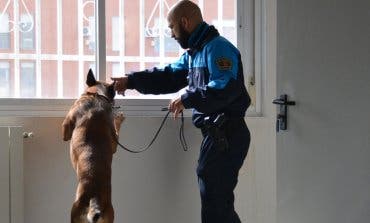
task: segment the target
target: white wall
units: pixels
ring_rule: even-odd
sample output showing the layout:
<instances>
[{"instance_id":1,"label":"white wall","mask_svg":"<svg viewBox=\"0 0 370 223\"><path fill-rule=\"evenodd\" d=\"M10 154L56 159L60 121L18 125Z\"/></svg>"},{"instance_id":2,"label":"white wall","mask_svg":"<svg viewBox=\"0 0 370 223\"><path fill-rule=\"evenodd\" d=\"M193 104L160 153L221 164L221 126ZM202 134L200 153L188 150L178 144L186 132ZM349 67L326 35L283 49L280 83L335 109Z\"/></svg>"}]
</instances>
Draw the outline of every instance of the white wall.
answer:
<instances>
[{"instance_id":1,"label":"white wall","mask_svg":"<svg viewBox=\"0 0 370 223\"><path fill-rule=\"evenodd\" d=\"M185 153L181 148L178 137L179 121L168 120L153 147L147 152L140 154L131 154L118 148L113 161L113 200L116 213L116 222L140 223L144 222L159 223L186 222L200 222L200 202L195 171L201 137L199 131L192 126L190 118L186 118L185 134L190 150ZM62 223L69 221L69 213L74 196L76 185L75 174L71 166L69 158L69 144L61 140L61 124L64 118L27 118L1 117L0 122L4 125L22 125L25 131L32 131L35 137L24 140L24 218L26 223ZM236 205L244 222L256 222L257 215L256 210L255 161L255 154L254 145L258 141L257 136L263 141L263 137L256 127L260 122L260 118L252 118L248 121L252 134L252 144L245 164L240 173L240 180L237 189ZM162 119L158 118L146 118L128 117L123 125L120 136L122 143L132 148L143 146L150 140Z\"/></svg>"}]
</instances>

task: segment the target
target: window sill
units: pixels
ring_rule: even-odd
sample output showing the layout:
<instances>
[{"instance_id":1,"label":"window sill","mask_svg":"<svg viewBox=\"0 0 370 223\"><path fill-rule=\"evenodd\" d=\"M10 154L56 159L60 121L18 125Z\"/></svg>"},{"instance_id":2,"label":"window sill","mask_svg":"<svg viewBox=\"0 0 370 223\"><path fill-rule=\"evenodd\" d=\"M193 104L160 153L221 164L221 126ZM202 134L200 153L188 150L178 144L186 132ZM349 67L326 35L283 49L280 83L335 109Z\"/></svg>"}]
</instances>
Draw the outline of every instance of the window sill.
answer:
<instances>
[{"instance_id":1,"label":"window sill","mask_svg":"<svg viewBox=\"0 0 370 223\"><path fill-rule=\"evenodd\" d=\"M64 117L67 113L76 99L27 99L5 98L0 98L0 117ZM133 98L117 99L115 106L119 106L119 111L121 111L128 117L163 117L167 112L160 109L168 106L170 99L160 98L161 99L148 97L144 99ZM246 116L255 118L260 117L260 114L249 110ZM191 110L187 109L184 113L184 117L191 117Z\"/></svg>"},{"instance_id":2,"label":"window sill","mask_svg":"<svg viewBox=\"0 0 370 223\"><path fill-rule=\"evenodd\" d=\"M0 117L64 117L67 113L72 105L76 99L22 99L4 98L0 100ZM168 106L169 100L167 99L155 99L157 100L149 99L117 99L116 102L116 106L120 106L119 110L125 113L126 116L137 116L160 117L164 116L166 113L160 109Z\"/></svg>"}]
</instances>

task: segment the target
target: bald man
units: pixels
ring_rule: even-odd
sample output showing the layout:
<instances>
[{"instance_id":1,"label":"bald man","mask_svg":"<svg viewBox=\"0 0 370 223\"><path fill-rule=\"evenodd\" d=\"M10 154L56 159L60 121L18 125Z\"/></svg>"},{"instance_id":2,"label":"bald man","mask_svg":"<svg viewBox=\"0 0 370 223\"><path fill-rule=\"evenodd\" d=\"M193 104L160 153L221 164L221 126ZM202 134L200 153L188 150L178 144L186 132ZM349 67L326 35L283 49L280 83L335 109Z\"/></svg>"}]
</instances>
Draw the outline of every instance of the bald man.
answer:
<instances>
[{"instance_id":1,"label":"bald man","mask_svg":"<svg viewBox=\"0 0 370 223\"><path fill-rule=\"evenodd\" d=\"M171 30L171 35L186 52L181 56L177 62L168 65L162 69L155 68L138 72L133 72L123 77L115 78L115 88L119 94L124 94L125 89L135 89L144 94L159 94L174 93L187 86L186 92L171 101L168 108L176 117L185 109L192 109L193 113L192 118L194 125L200 129L203 136L198 162L197 173L201 199L201 213L202 223L240 223L240 219L234 209L234 189L238 180L238 173L247 154L250 142L250 134L244 119L246 111L250 104L250 99L244 84L243 69L239 51L228 40L221 36L215 28L204 22L199 7L190 0L182 0L173 6L167 15L168 25Z\"/></svg>"}]
</instances>

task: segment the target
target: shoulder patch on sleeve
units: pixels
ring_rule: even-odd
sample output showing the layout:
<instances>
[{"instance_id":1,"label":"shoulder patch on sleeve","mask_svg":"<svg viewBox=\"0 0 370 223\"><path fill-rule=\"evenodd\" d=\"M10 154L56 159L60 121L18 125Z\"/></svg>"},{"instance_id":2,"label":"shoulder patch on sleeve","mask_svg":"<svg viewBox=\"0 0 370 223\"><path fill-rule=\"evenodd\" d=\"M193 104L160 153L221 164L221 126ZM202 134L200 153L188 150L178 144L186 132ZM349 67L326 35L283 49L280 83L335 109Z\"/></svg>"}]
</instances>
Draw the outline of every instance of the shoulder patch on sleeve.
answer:
<instances>
[{"instance_id":1,"label":"shoulder patch on sleeve","mask_svg":"<svg viewBox=\"0 0 370 223\"><path fill-rule=\"evenodd\" d=\"M216 59L216 63L219 70L225 71L227 70L231 70L232 66L232 61L230 59L223 57L222 58Z\"/></svg>"}]
</instances>

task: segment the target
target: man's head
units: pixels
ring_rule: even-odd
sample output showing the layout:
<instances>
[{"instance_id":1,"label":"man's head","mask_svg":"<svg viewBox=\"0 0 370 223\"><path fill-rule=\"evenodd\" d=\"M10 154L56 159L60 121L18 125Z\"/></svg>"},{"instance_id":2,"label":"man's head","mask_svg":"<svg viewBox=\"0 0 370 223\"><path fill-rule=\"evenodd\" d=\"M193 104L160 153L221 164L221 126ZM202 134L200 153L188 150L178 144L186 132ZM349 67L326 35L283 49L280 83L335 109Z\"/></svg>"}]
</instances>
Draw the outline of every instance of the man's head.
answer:
<instances>
[{"instance_id":1,"label":"man's head","mask_svg":"<svg viewBox=\"0 0 370 223\"><path fill-rule=\"evenodd\" d=\"M181 0L172 7L167 16L168 26L171 30L171 37L175 39L180 45L184 49L188 49L188 41L191 34L195 29L203 20L200 8L193 2L188 0Z\"/></svg>"}]
</instances>

